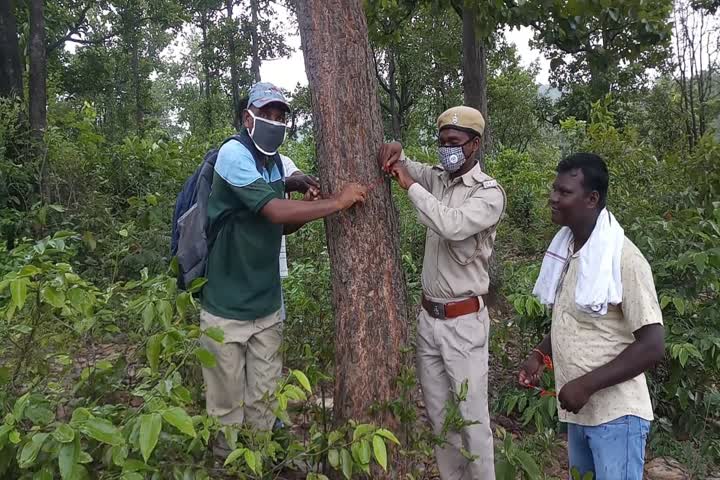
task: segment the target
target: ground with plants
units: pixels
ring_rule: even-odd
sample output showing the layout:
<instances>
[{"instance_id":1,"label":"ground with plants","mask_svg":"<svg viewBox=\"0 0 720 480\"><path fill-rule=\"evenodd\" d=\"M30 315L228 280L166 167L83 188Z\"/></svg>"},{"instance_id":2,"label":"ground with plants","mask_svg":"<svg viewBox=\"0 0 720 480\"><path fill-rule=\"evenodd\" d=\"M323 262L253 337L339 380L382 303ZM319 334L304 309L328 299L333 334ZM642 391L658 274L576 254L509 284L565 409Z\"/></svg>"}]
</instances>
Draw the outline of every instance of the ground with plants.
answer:
<instances>
[{"instance_id":1,"label":"ground with plants","mask_svg":"<svg viewBox=\"0 0 720 480\"><path fill-rule=\"evenodd\" d=\"M0 11L3 26L12 17L16 35L0 36L0 46L21 64L19 88L6 93L7 65L0 73L0 479L200 480L210 478L280 479L376 478L386 467L415 480L437 478L431 448L444 440L429 431L413 367L413 334L402 354L406 366L397 379L399 395L387 405L397 422L390 426L335 421L331 404L335 366L330 264L323 222L311 223L288 239L289 277L283 282L288 316L285 326L285 375L274 393L285 428L271 434L243 428L225 429L205 415L201 367L216 361L197 341L203 334L222 342L223 331L199 329L197 295L203 281L178 291L169 251L172 211L178 191L206 153L232 132L233 106L257 77L262 62L288 55L285 30L267 27L284 21L276 2L156 0L152 2L26 1ZM502 184L508 195L507 211L498 232L493 270L490 388L498 480L566 478L566 451L553 396L516 386L517 366L550 327L548 312L530 295L542 256L554 232L546 205L556 163L569 152L590 151L603 155L611 171L609 207L652 266L666 329L666 357L647 377L656 414L648 445L648 479L720 479L720 164L718 54L717 2L552 0L538 11L535 2L499 2L474 12L491 31L478 30L487 55L487 96L490 142L484 168ZM407 155L428 164L436 164L435 115L463 100L462 11L455 2L365 1L387 140L402 139ZM403 191L393 186L394 207L399 210L402 263L412 311L417 311L425 233ZM283 150L307 173L318 173L308 88L300 85L290 93L294 118ZM516 26L532 28L535 46L551 61L550 86L537 84L538 65L525 66L516 48L497 32ZM37 73L37 5L45 4L46 125L36 129ZM225 463L214 460L208 444L223 429L234 451ZM446 432L464 425L456 407L464 395L458 391L446 423ZM588 32L613 32L615 44L598 49ZM541 389L554 392L553 376L546 372ZM698 64L692 48L709 51Z\"/></svg>"}]
</instances>

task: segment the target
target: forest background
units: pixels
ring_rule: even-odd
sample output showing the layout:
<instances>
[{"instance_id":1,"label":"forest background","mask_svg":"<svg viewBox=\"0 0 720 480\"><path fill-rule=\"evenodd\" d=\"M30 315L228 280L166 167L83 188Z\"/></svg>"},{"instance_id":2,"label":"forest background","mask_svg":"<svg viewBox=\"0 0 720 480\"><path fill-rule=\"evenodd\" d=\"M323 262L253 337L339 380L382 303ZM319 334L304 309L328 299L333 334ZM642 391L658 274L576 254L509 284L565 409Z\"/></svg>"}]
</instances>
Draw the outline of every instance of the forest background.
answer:
<instances>
[{"instance_id":1,"label":"forest background","mask_svg":"<svg viewBox=\"0 0 720 480\"><path fill-rule=\"evenodd\" d=\"M276 391L280 416L293 426L272 436L244 429L228 431L235 451L225 466L214 462L206 446L221 427L205 415L200 364L213 365L214 357L199 345L198 306L192 292L177 291L169 253L170 223L176 194L207 152L232 132L238 105L267 62L289 56L288 34L311 40L306 18L325 15L313 1L223 0L12 0L0 3L0 474L1 478L50 478L157 479L382 477L435 478L431 447L444 440L428 431L412 366L413 319L418 307L425 232L403 192L392 186L394 228L399 232L397 277L407 285L407 297L375 310L406 308L409 332L391 358L371 358L360 368L375 376L385 401L360 410L347 398L362 396L361 384L338 392L336 378L346 378L354 365L335 349L354 334L351 323L334 321L348 312L333 312L341 282L333 266L338 231L316 221L288 239L290 277L283 283L288 311L284 351L287 375ZM545 247L554 233L546 205L555 165L563 155L580 150L601 153L612 171L609 206L652 265L667 332L667 358L648 376L656 414L647 457L680 478L711 478L720 464L720 101L718 0L540 0L536 1L368 0L361 5L355 0L333 0L346 13L335 21L368 37L371 58L355 60L374 75L385 139L402 141L409 155L428 164L436 163L435 117L446 108L463 103L479 108L489 118L483 164L508 192L508 210L499 230L492 276L491 397L499 478L565 478L564 440L553 397L515 386L516 367L549 326L548 314L530 294ZM348 166L342 158L317 161L315 130L323 121L312 110L318 103L308 85L292 88L293 123L283 149L304 171L332 181L327 162ZM537 84L538 64L527 65L501 32L522 26L549 66L549 85ZM553 391L552 375L545 375L542 388ZM387 364L397 365L397 375L387 379ZM459 426L463 419L449 418L448 431ZM222 341L222 331L203 332Z\"/></svg>"}]
</instances>

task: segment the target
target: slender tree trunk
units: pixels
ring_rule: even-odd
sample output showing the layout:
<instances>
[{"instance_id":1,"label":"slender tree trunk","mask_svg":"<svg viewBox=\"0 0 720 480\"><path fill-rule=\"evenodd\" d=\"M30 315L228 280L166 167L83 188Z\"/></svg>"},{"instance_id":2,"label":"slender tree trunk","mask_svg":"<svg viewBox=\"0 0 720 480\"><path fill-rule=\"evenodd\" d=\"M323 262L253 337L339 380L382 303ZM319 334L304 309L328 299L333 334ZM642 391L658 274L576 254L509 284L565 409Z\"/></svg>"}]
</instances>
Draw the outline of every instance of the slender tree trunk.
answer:
<instances>
[{"instance_id":1,"label":"slender tree trunk","mask_svg":"<svg viewBox=\"0 0 720 480\"><path fill-rule=\"evenodd\" d=\"M402 132L401 123L399 115L400 106L398 100L399 96L398 91L396 75L396 56L393 48L387 50L389 69L388 74L389 100L389 104L393 137L398 141L402 141Z\"/></svg>"},{"instance_id":2,"label":"slender tree trunk","mask_svg":"<svg viewBox=\"0 0 720 480\"><path fill-rule=\"evenodd\" d=\"M22 99L24 95L23 89L22 70L22 66L18 41L18 35L15 14L15 4L14 0L0 0L0 97L7 97L16 96Z\"/></svg>"},{"instance_id":3,"label":"slender tree trunk","mask_svg":"<svg viewBox=\"0 0 720 480\"><path fill-rule=\"evenodd\" d=\"M463 81L465 105L475 108L481 112L486 123L483 138L482 147L476 155L481 168L485 170L485 155L491 149L492 143L491 130L488 115L487 88L487 48L484 41L477 35L476 26L477 14L475 8L466 4L463 9ZM487 300L490 306L496 304L501 283L500 264L493 249L489 262L489 274L490 282Z\"/></svg>"},{"instance_id":4,"label":"slender tree trunk","mask_svg":"<svg viewBox=\"0 0 720 480\"><path fill-rule=\"evenodd\" d=\"M487 48L484 41L476 33L476 7L466 5L463 9L463 77L464 99L465 105L475 108L481 112L486 122L483 140L483 147L478 154L478 160L484 169L484 156L491 147L491 135L488 116L487 93Z\"/></svg>"},{"instance_id":5,"label":"slender tree trunk","mask_svg":"<svg viewBox=\"0 0 720 480\"><path fill-rule=\"evenodd\" d=\"M38 161L39 169L37 187L43 201L48 202L50 193L49 182L49 166L47 160L47 152L44 141L44 137L47 126L47 103L46 72L47 68L44 8L44 0L30 0L30 31L29 54L30 58L29 81L29 94L30 128L32 144L32 155Z\"/></svg>"},{"instance_id":6,"label":"slender tree trunk","mask_svg":"<svg viewBox=\"0 0 720 480\"><path fill-rule=\"evenodd\" d=\"M331 264L333 303L335 314L335 338L336 360L334 406L337 422L343 422L351 418L394 427L395 421L391 412L382 408L371 413L371 407L386 404L397 397L396 381L402 366L400 349L406 341L407 327L406 291L400 257L397 210L393 206L389 185L384 182L376 161L376 155L382 140L382 125L366 22L361 0L297 0L297 12L313 107L313 120L321 182L325 191L337 192L348 182L354 181L376 186L369 191L366 204L325 219ZM375 471L371 478L391 478Z\"/></svg>"},{"instance_id":7,"label":"slender tree trunk","mask_svg":"<svg viewBox=\"0 0 720 480\"><path fill-rule=\"evenodd\" d=\"M44 4L44 0L30 0L30 42L29 46L30 56L29 94L30 102L30 123L34 141L42 141L47 124L46 58Z\"/></svg>"},{"instance_id":8,"label":"slender tree trunk","mask_svg":"<svg viewBox=\"0 0 720 480\"><path fill-rule=\"evenodd\" d=\"M240 105L239 82L239 71L237 61L237 56L236 37L235 24L233 18L233 4L234 0L226 0L226 7L228 22L231 27L229 30L229 59L231 78L231 85L233 105L233 126L239 130L241 120L239 114L241 109Z\"/></svg>"},{"instance_id":9,"label":"slender tree trunk","mask_svg":"<svg viewBox=\"0 0 720 480\"><path fill-rule=\"evenodd\" d=\"M131 66L133 83L135 106L135 122L138 135L142 134L144 122L144 115L142 97L142 82L140 68L140 36L136 25L133 35L131 58Z\"/></svg>"},{"instance_id":10,"label":"slender tree trunk","mask_svg":"<svg viewBox=\"0 0 720 480\"><path fill-rule=\"evenodd\" d=\"M202 44L201 48L202 52L201 56L204 71L205 93L206 104L205 106L207 127L208 131L213 131L213 118L211 92L211 84L209 60L208 56L207 33L208 25L207 12L203 12L201 18Z\"/></svg>"},{"instance_id":11,"label":"slender tree trunk","mask_svg":"<svg viewBox=\"0 0 720 480\"><path fill-rule=\"evenodd\" d=\"M260 82L261 80L260 68L261 64L259 39L258 28L259 23L258 0L250 0L251 18L251 73L255 82Z\"/></svg>"}]
</instances>

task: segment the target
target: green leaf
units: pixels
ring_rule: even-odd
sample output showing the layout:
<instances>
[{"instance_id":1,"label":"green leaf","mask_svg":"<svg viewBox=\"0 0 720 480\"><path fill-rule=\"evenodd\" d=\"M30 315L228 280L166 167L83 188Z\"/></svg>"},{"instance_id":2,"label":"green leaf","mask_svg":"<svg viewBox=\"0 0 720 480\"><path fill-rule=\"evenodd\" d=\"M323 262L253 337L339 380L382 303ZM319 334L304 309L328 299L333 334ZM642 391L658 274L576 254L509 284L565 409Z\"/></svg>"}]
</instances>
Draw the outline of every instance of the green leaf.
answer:
<instances>
[{"instance_id":1,"label":"green leaf","mask_svg":"<svg viewBox=\"0 0 720 480\"><path fill-rule=\"evenodd\" d=\"M199 292L202 288L207 282L206 278L201 277L192 281L187 291L192 294L195 293Z\"/></svg>"},{"instance_id":2,"label":"green leaf","mask_svg":"<svg viewBox=\"0 0 720 480\"><path fill-rule=\"evenodd\" d=\"M382 428L375 430L375 434L387 439L398 445L400 445L400 443L393 433L388 430Z\"/></svg>"},{"instance_id":3,"label":"green leaf","mask_svg":"<svg viewBox=\"0 0 720 480\"><path fill-rule=\"evenodd\" d=\"M22 309L25 303L27 296L27 289L29 282L28 278L18 278L10 282L11 297L14 304L18 310Z\"/></svg>"},{"instance_id":4,"label":"green leaf","mask_svg":"<svg viewBox=\"0 0 720 480\"><path fill-rule=\"evenodd\" d=\"M67 443L62 446L58 454L58 462L60 475L63 480L68 480L72 478L72 474L76 464L78 463L80 448L80 444L79 440Z\"/></svg>"},{"instance_id":5,"label":"green leaf","mask_svg":"<svg viewBox=\"0 0 720 480\"><path fill-rule=\"evenodd\" d=\"M340 463L340 455L338 450L336 449L331 449L328 453L328 460L331 466L336 469L339 467Z\"/></svg>"},{"instance_id":6,"label":"green leaf","mask_svg":"<svg viewBox=\"0 0 720 480\"><path fill-rule=\"evenodd\" d=\"M173 308L171 304L166 300L160 300L156 306L157 310L159 316L162 321L165 328L170 328L172 322L173 312Z\"/></svg>"},{"instance_id":7,"label":"green leaf","mask_svg":"<svg viewBox=\"0 0 720 480\"><path fill-rule=\"evenodd\" d=\"M142 474L135 472L124 472L122 476L121 475L121 480L144 480L144 476Z\"/></svg>"},{"instance_id":8,"label":"green leaf","mask_svg":"<svg viewBox=\"0 0 720 480\"><path fill-rule=\"evenodd\" d=\"M327 476L323 474L311 472L311 473L307 473L306 480L329 480Z\"/></svg>"},{"instance_id":9,"label":"green leaf","mask_svg":"<svg viewBox=\"0 0 720 480\"><path fill-rule=\"evenodd\" d=\"M81 451L79 455L78 462L78 463L83 464L87 464L92 463L93 459L91 455L84 451Z\"/></svg>"},{"instance_id":10,"label":"green leaf","mask_svg":"<svg viewBox=\"0 0 720 480\"><path fill-rule=\"evenodd\" d=\"M162 348L162 339L163 335L157 334L150 337L147 344L146 350L146 354L148 361L150 367L153 372L157 372L159 367L159 359Z\"/></svg>"},{"instance_id":11,"label":"green leaf","mask_svg":"<svg viewBox=\"0 0 720 480\"><path fill-rule=\"evenodd\" d=\"M35 462L42 447L49 434L47 433L36 433L23 447L18 458L18 466L22 469L29 468Z\"/></svg>"},{"instance_id":12,"label":"green leaf","mask_svg":"<svg viewBox=\"0 0 720 480\"><path fill-rule=\"evenodd\" d=\"M248 449L244 448L238 448L230 453L226 459L223 466L227 466L233 463L238 459L244 455L245 451Z\"/></svg>"},{"instance_id":13,"label":"green leaf","mask_svg":"<svg viewBox=\"0 0 720 480\"><path fill-rule=\"evenodd\" d=\"M194 354L204 367L209 368L214 368L216 365L216 361L215 357L211 352L203 348L199 348L195 350Z\"/></svg>"},{"instance_id":14,"label":"green leaf","mask_svg":"<svg viewBox=\"0 0 720 480\"><path fill-rule=\"evenodd\" d=\"M257 464L256 457L253 451L246 449L244 453L244 458L246 463L251 470L255 473L257 473Z\"/></svg>"},{"instance_id":15,"label":"green leaf","mask_svg":"<svg viewBox=\"0 0 720 480\"><path fill-rule=\"evenodd\" d=\"M353 461L350 452L346 449L344 447L341 451L341 465L343 474L346 479L350 480L352 473Z\"/></svg>"},{"instance_id":16,"label":"green leaf","mask_svg":"<svg viewBox=\"0 0 720 480\"><path fill-rule=\"evenodd\" d=\"M293 370L292 372L293 376L297 379L300 384L308 393L312 393L312 391L310 383L307 377L302 371L298 370Z\"/></svg>"},{"instance_id":17,"label":"green leaf","mask_svg":"<svg viewBox=\"0 0 720 480\"><path fill-rule=\"evenodd\" d=\"M100 418L90 418L81 424L80 430L85 434L98 441L111 445L120 445L124 443L124 440L119 430L111 423L107 420Z\"/></svg>"},{"instance_id":18,"label":"green leaf","mask_svg":"<svg viewBox=\"0 0 720 480\"><path fill-rule=\"evenodd\" d=\"M155 307L152 302L148 302L143 310L142 315L143 323L143 327L145 331L149 331L152 326L153 322L155 318Z\"/></svg>"},{"instance_id":19,"label":"green leaf","mask_svg":"<svg viewBox=\"0 0 720 480\"><path fill-rule=\"evenodd\" d=\"M373 452L376 459L379 465L386 471L387 469L387 452L385 443L384 438L378 435L373 435Z\"/></svg>"},{"instance_id":20,"label":"green leaf","mask_svg":"<svg viewBox=\"0 0 720 480\"><path fill-rule=\"evenodd\" d=\"M222 328L216 327L210 327L203 333L207 336L213 340L218 343L223 343L224 339L224 332Z\"/></svg>"},{"instance_id":21,"label":"green leaf","mask_svg":"<svg viewBox=\"0 0 720 480\"><path fill-rule=\"evenodd\" d=\"M185 410L179 407L173 407L162 412L162 418L183 433L193 438L196 438L196 432L193 425L192 420Z\"/></svg>"},{"instance_id":22,"label":"green leaf","mask_svg":"<svg viewBox=\"0 0 720 480\"><path fill-rule=\"evenodd\" d=\"M54 287L49 286L42 289L41 296L45 302L56 308L62 308L65 304L65 293L54 288Z\"/></svg>"},{"instance_id":23,"label":"green leaf","mask_svg":"<svg viewBox=\"0 0 720 480\"><path fill-rule=\"evenodd\" d=\"M582 480L593 480L594 478L594 476L592 472L588 472L583 476Z\"/></svg>"},{"instance_id":24,"label":"green leaf","mask_svg":"<svg viewBox=\"0 0 720 480\"><path fill-rule=\"evenodd\" d=\"M140 429L139 438L140 448L144 461L147 462L156 446L159 438L162 427L162 417L156 413L142 415L140 419Z\"/></svg>"},{"instance_id":25,"label":"green leaf","mask_svg":"<svg viewBox=\"0 0 720 480\"><path fill-rule=\"evenodd\" d=\"M518 450L515 452L515 456L519 463L522 468L530 479L533 480L541 478L541 473L539 468L537 464L530 455L526 452L522 450Z\"/></svg>"},{"instance_id":26,"label":"green leaf","mask_svg":"<svg viewBox=\"0 0 720 480\"><path fill-rule=\"evenodd\" d=\"M516 476L516 472L515 468L508 460L503 458L498 460L495 465L496 480L515 480Z\"/></svg>"},{"instance_id":27,"label":"green leaf","mask_svg":"<svg viewBox=\"0 0 720 480\"><path fill-rule=\"evenodd\" d=\"M32 404L27 406L25 410L25 417L29 420L34 424L39 425L47 425L53 422L55 418L55 412L46 407L44 404Z\"/></svg>"}]
</instances>

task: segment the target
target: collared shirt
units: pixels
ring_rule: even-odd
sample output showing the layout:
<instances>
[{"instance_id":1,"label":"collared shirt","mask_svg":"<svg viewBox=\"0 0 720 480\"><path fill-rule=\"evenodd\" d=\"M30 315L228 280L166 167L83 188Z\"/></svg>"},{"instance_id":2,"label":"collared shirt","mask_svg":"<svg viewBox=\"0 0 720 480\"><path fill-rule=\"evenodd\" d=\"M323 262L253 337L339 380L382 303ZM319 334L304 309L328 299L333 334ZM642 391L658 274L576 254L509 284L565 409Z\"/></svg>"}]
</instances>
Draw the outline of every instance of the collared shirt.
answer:
<instances>
[{"instance_id":1,"label":"collared shirt","mask_svg":"<svg viewBox=\"0 0 720 480\"><path fill-rule=\"evenodd\" d=\"M260 213L264 206L273 199L284 197L284 185L281 173L275 164L268 159L262 173L258 171L252 153L240 142L232 140L224 144L218 152L211 193L208 203L209 224L213 225L219 218L226 218L209 253L207 271L207 283L202 290L202 307L210 313L223 318L237 320L253 320L265 317L281 308L281 291L279 257L283 227L272 223Z\"/></svg>"},{"instance_id":2,"label":"collared shirt","mask_svg":"<svg viewBox=\"0 0 720 480\"><path fill-rule=\"evenodd\" d=\"M408 190L409 198L417 210L419 222L428 227L422 275L423 290L426 296L436 301L453 300L488 294L489 284L488 265L495 239L496 229L505 207L505 193L495 180L487 175L476 164L468 173L453 179L441 167L432 167L406 159L402 156L410 174L416 182Z\"/></svg>"},{"instance_id":3,"label":"collared shirt","mask_svg":"<svg viewBox=\"0 0 720 480\"><path fill-rule=\"evenodd\" d=\"M603 316L593 316L578 309L575 302L575 292L578 273L578 253L570 252L565 274L561 281L553 308L551 334L556 388L559 393L565 384L609 363L635 341L634 332L647 325L662 324L662 316L649 264L640 251L630 240L625 238L621 259L621 273L623 292L621 305L609 305L607 314ZM596 392L578 414L573 414L558 407L559 419L564 422L588 426L596 426L627 415L633 415L648 420L653 420L652 406L645 376L641 374L632 379Z\"/></svg>"}]
</instances>

